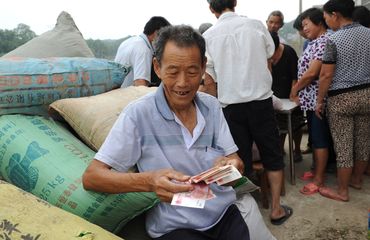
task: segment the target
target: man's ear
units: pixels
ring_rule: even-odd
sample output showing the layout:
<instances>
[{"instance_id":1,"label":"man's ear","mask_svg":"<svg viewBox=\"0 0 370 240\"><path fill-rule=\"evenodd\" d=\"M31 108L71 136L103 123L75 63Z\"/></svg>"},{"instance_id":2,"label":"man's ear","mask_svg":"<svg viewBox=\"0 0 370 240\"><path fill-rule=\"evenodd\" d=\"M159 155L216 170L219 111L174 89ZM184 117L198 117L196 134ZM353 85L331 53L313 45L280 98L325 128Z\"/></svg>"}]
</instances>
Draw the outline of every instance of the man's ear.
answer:
<instances>
[{"instance_id":1,"label":"man's ear","mask_svg":"<svg viewBox=\"0 0 370 240\"><path fill-rule=\"evenodd\" d=\"M158 77L161 79L160 70L160 64L156 58L154 56L153 60L153 64L154 70Z\"/></svg>"},{"instance_id":2,"label":"man's ear","mask_svg":"<svg viewBox=\"0 0 370 240\"><path fill-rule=\"evenodd\" d=\"M332 15L337 19L341 16L343 16L338 12L332 12Z\"/></svg>"},{"instance_id":3,"label":"man's ear","mask_svg":"<svg viewBox=\"0 0 370 240\"><path fill-rule=\"evenodd\" d=\"M157 30L151 34L148 36L147 36L150 43L152 43L156 37L157 35L158 30Z\"/></svg>"}]
</instances>

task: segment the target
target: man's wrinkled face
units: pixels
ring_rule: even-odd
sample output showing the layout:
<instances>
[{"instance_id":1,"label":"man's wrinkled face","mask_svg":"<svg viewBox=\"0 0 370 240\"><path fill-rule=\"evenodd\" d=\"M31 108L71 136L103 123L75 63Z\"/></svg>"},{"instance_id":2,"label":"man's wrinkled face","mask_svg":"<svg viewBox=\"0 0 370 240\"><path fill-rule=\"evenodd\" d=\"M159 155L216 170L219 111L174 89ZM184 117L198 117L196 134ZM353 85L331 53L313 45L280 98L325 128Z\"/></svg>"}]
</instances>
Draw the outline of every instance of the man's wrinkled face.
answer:
<instances>
[{"instance_id":1,"label":"man's wrinkled face","mask_svg":"<svg viewBox=\"0 0 370 240\"><path fill-rule=\"evenodd\" d=\"M155 58L154 63L155 70L157 74L162 81L166 98L172 110L183 109L191 105L199 86L200 82L205 71L205 63L202 63L199 48L195 45L188 47L179 47L173 41L169 41L165 46L161 62L160 65Z\"/></svg>"}]
</instances>

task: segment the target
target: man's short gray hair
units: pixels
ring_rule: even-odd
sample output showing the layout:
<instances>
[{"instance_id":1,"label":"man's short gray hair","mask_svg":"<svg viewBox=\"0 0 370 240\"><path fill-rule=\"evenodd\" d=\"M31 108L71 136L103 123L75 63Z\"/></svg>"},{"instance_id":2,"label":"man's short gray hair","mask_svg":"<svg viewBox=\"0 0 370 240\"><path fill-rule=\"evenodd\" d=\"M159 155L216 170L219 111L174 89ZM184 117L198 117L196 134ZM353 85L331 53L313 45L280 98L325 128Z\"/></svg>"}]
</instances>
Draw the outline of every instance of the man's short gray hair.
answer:
<instances>
[{"instance_id":1,"label":"man's short gray hair","mask_svg":"<svg viewBox=\"0 0 370 240\"><path fill-rule=\"evenodd\" d=\"M203 37L195 30L191 26L183 25L179 25L175 26L170 26L164 27L160 29L156 38L153 45L154 45L155 57L160 65L163 55L165 46L169 41L174 42L177 46L182 47L189 47L196 46L199 50L200 55L202 64L206 62L205 51L205 41Z\"/></svg>"},{"instance_id":2,"label":"man's short gray hair","mask_svg":"<svg viewBox=\"0 0 370 240\"><path fill-rule=\"evenodd\" d=\"M200 34L202 34L211 27L212 27L212 24L210 23L203 23L199 26L198 30Z\"/></svg>"},{"instance_id":3,"label":"man's short gray hair","mask_svg":"<svg viewBox=\"0 0 370 240\"><path fill-rule=\"evenodd\" d=\"M284 24L284 17L283 13L279 10L274 10L276 11L272 11L268 16L267 21L271 16L275 16L280 17L281 21L281 28Z\"/></svg>"}]
</instances>

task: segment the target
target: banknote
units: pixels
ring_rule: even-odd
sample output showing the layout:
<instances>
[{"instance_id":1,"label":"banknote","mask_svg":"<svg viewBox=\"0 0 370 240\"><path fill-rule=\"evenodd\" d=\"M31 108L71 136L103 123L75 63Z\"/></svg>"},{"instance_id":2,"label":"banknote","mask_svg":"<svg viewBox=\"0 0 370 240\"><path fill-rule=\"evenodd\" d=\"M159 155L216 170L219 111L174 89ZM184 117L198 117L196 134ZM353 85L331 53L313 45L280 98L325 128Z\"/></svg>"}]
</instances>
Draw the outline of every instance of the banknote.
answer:
<instances>
[{"instance_id":1,"label":"banknote","mask_svg":"<svg viewBox=\"0 0 370 240\"><path fill-rule=\"evenodd\" d=\"M203 181L209 177L214 176L214 175L219 173L228 168L229 165L225 165L227 166L218 167L214 167L207 170L197 175L191 177L190 180L192 182L197 183L201 181Z\"/></svg>"},{"instance_id":2,"label":"banknote","mask_svg":"<svg viewBox=\"0 0 370 240\"><path fill-rule=\"evenodd\" d=\"M190 181L196 183L203 181L208 184L214 183L215 181L218 185L222 185L236 180L242 177L242 176L238 170L232 165L226 165L224 166L214 167L190 178Z\"/></svg>"},{"instance_id":3,"label":"banknote","mask_svg":"<svg viewBox=\"0 0 370 240\"><path fill-rule=\"evenodd\" d=\"M204 208L206 201L216 197L209 186L209 184L215 183L219 185L223 185L241 178L242 176L238 170L232 165L225 165L211 168L197 175L191 177L189 181L194 187L193 191L178 193L174 194L171 204L173 205L186 207L197 208Z\"/></svg>"},{"instance_id":4,"label":"banknote","mask_svg":"<svg viewBox=\"0 0 370 240\"><path fill-rule=\"evenodd\" d=\"M209 200L216 197L208 185L204 183L199 183L197 184L193 184L194 188L192 191L179 193L174 194L171 204L172 205L187 207L196 208L204 208L204 207L206 200Z\"/></svg>"},{"instance_id":5,"label":"banknote","mask_svg":"<svg viewBox=\"0 0 370 240\"><path fill-rule=\"evenodd\" d=\"M231 171L223 176L217 179L216 182L219 185L223 185L234 181L238 179L242 178L242 176L238 170L233 166L232 165Z\"/></svg>"},{"instance_id":6,"label":"banknote","mask_svg":"<svg viewBox=\"0 0 370 240\"><path fill-rule=\"evenodd\" d=\"M242 177L238 170L232 165L227 165L223 166L220 166L211 168L197 175L191 177L190 180L191 182L196 183L203 181L207 183L208 184L215 182L218 180L230 175L235 176L240 176L233 180L235 180ZM224 184L227 182L223 183Z\"/></svg>"}]
</instances>

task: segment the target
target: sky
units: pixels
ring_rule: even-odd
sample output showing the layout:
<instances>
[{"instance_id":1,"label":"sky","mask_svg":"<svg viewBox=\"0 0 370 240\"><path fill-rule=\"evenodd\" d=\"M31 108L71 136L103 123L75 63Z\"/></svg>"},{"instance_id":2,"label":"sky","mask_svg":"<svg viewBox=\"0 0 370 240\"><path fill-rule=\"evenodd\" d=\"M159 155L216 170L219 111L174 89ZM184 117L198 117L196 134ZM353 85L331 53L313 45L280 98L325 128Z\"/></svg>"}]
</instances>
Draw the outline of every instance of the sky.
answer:
<instances>
[{"instance_id":1,"label":"sky","mask_svg":"<svg viewBox=\"0 0 370 240\"><path fill-rule=\"evenodd\" d=\"M117 39L125 37L128 35L136 35L142 33L145 23L153 16L163 16L172 24L186 24L198 28L200 24L206 22L215 23L217 18L209 11L207 0L99 0L2 0L0 7L0 29L15 29L19 23L23 23L29 26L38 35L54 28L58 15L63 11L69 12L85 39ZM236 10L238 14L257 19L265 22L269 13L274 10L281 10L285 16L285 23L295 19L299 12L299 0L238 0ZM315 5L325 4L326 0L302 0L302 9L304 10Z\"/></svg>"}]
</instances>

